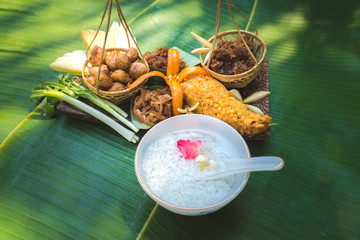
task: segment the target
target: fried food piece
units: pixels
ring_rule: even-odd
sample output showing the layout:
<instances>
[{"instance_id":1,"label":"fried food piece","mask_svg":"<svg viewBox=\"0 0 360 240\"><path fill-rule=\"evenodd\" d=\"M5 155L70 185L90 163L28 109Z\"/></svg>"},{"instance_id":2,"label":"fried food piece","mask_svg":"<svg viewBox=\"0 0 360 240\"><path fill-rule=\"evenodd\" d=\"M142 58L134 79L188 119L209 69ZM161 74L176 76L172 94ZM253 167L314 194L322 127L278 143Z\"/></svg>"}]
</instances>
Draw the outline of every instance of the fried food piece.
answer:
<instances>
[{"instance_id":1,"label":"fried food piece","mask_svg":"<svg viewBox=\"0 0 360 240\"><path fill-rule=\"evenodd\" d=\"M185 81L181 84L183 91L185 101L189 106L193 106L199 101L199 105L196 109L195 113L203 114L215 117L229 124L230 125L243 135L253 136L254 135L262 132L268 129L268 127L272 120L271 116L265 116L249 111L246 106L242 102L231 96L226 87L216 80L207 76L202 76L189 79Z\"/></svg>"},{"instance_id":2,"label":"fried food piece","mask_svg":"<svg viewBox=\"0 0 360 240\"><path fill-rule=\"evenodd\" d=\"M127 84L132 82L132 79L128 73L123 70L119 69L111 73L111 79L115 81L121 82L121 83L126 85Z\"/></svg>"},{"instance_id":3,"label":"fried food piece","mask_svg":"<svg viewBox=\"0 0 360 240\"><path fill-rule=\"evenodd\" d=\"M129 58L125 53L120 52L116 54L108 54L105 59L105 61L107 65L111 71L114 71L119 69L127 71L130 66L131 62Z\"/></svg>"},{"instance_id":4,"label":"fried food piece","mask_svg":"<svg viewBox=\"0 0 360 240\"><path fill-rule=\"evenodd\" d=\"M99 82L99 87L106 89L110 87L113 83L111 78L106 74L103 72L100 73ZM95 77L97 80L96 76Z\"/></svg>"},{"instance_id":5,"label":"fried food piece","mask_svg":"<svg viewBox=\"0 0 360 240\"><path fill-rule=\"evenodd\" d=\"M101 65L101 70L99 80L99 84L98 84L100 88L105 89L109 88L112 84L113 83L111 78L109 76L109 71L108 67L104 64ZM96 81L98 76L99 66L96 66L90 69L91 78L87 80L92 86L96 86Z\"/></svg>"},{"instance_id":6,"label":"fried food piece","mask_svg":"<svg viewBox=\"0 0 360 240\"><path fill-rule=\"evenodd\" d=\"M116 60L116 56L114 55L110 55L110 54L106 56L105 60L106 64L110 70L111 71L115 71L117 68Z\"/></svg>"},{"instance_id":7,"label":"fried food piece","mask_svg":"<svg viewBox=\"0 0 360 240\"><path fill-rule=\"evenodd\" d=\"M90 60L90 61L93 67L94 66L99 66L100 64L102 52L103 51L102 48L96 45L93 49L91 53Z\"/></svg>"},{"instance_id":8,"label":"fried food piece","mask_svg":"<svg viewBox=\"0 0 360 240\"><path fill-rule=\"evenodd\" d=\"M129 58L131 62L133 62L137 60L139 56L138 51L134 48L132 47L128 49L127 53L126 53Z\"/></svg>"},{"instance_id":9,"label":"fried food piece","mask_svg":"<svg viewBox=\"0 0 360 240\"><path fill-rule=\"evenodd\" d=\"M125 70L129 69L131 62L129 56L124 53L120 52L116 57L115 62L116 60L116 68L119 69Z\"/></svg>"},{"instance_id":10,"label":"fried food piece","mask_svg":"<svg viewBox=\"0 0 360 240\"><path fill-rule=\"evenodd\" d=\"M86 80L91 86L96 87L96 78L93 76L91 76L86 79Z\"/></svg>"},{"instance_id":11,"label":"fried food piece","mask_svg":"<svg viewBox=\"0 0 360 240\"><path fill-rule=\"evenodd\" d=\"M89 71L91 75L96 76L98 75L99 67L100 66L94 66L96 67L92 67ZM106 73L104 74L109 74L109 70L106 64L102 64L101 67L101 72Z\"/></svg>"},{"instance_id":12,"label":"fried food piece","mask_svg":"<svg viewBox=\"0 0 360 240\"><path fill-rule=\"evenodd\" d=\"M136 62L135 62L131 64L129 71L130 76L134 79L136 80L137 79L143 75L148 72L148 69L144 63Z\"/></svg>"},{"instance_id":13,"label":"fried food piece","mask_svg":"<svg viewBox=\"0 0 360 240\"><path fill-rule=\"evenodd\" d=\"M115 82L108 90L110 92L115 92L123 90L127 89L126 88L124 85L119 82Z\"/></svg>"},{"instance_id":14,"label":"fried food piece","mask_svg":"<svg viewBox=\"0 0 360 240\"><path fill-rule=\"evenodd\" d=\"M101 72L100 75L99 82L98 86L103 90L105 90L109 88L113 83L111 79L108 75L103 72ZM96 87L97 77L98 76L91 76L86 79L86 80L88 83L94 87Z\"/></svg>"}]
</instances>

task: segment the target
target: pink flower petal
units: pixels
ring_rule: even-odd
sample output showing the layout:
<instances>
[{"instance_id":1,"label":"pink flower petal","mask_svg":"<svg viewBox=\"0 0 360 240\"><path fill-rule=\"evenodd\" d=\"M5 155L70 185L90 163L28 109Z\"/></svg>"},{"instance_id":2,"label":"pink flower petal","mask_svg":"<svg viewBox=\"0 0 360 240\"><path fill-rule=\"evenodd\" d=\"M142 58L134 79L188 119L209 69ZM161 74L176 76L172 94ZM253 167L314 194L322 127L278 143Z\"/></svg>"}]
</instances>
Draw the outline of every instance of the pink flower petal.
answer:
<instances>
[{"instance_id":1,"label":"pink flower petal","mask_svg":"<svg viewBox=\"0 0 360 240\"><path fill-rule=\"evenodd\" d=\"M199 152L199 151L203 146L200 140L193 141L187 140L178 140L177 142L177 146L180 152L185 159L194 159L198 156Z\"/></svg>"}]
</instances>

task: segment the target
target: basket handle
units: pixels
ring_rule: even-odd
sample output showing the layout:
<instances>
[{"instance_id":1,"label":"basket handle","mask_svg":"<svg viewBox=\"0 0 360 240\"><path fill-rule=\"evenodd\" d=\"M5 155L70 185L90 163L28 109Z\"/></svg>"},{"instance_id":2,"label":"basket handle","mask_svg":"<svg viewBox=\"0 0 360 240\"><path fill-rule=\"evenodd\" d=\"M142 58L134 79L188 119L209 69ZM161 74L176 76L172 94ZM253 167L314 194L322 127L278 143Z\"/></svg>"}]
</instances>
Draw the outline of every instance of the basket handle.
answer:
<instances>
[{"instance_id":1,"label":"basket handle","mask_svg":"<svg viewBox=\"0 0 360 240\"><path fill-rule=\"evenodd\" d=\"M147 62L145 60L143 54L142 54L140 49L127 23L120 7L119 1L117 0L115 0L115 2L117 10L118 15L121 23L125 30L127 36L128 42L128 46L130 49L130 43L128 34L128 32L131 37L133 41L134 42L137 49L138 50L140 59L143 61L147 68L149 68L149 66Z\"/></svg>"},{"instance_id":2,"label":"basket handle","mask_svg":"<svg viewBox=\"0 0 360 240\"><path fill-rule=\"evenodd\" d=\"M213 50L215 46L215 45L219 30L221 15L221 8L222 0L218 0L217 14L216 17L216 30L214 38L211 49L210 48L209 55L209 59L206 63L207 68L209 69L210 59L212 58Z\"/></svg>"},{"instance_id":3,"label":"basket handle","mask_svg":"<svg viewBox=\"0 0 360 240\"><path fill-rule=\"evenodd\" d=\"M256 32L256 35L259 35L255 26L246 16L242 14L238 8L236 7L232 1L233 0L226 0L228 8L234 24L238 32L239 37L240 37L255 63L257 64L258 62L256 58L250 49L248 45L242 35L237 25L233 14L231 8L230 3L246 20L252 24ZM216 30L212 46L209 53L209 59L211 59L215 45L219 30L221 15L221 10L222 0L218 0L218 4L216 20ZM210 60L208 60L206 64L207 68L209 68Z\"/></svg>"},{"instance_id":4,"label":"basket handle","mask_svg":"<svg viewBox=\"0 0 360 240\"><path fill-rule=\"evenodd\" d=\"M234 18L234 15L233 15L229 1L230 0L227 0L227 2L228 8L232 18L234 24L238 32L239 36L245 45L246 48L250 54L256 64L258 63L257 59L255 57L248 46L241 33L238 27ZM244 17L245 17L242 13L240 14ZM247 19L249 21L246 17L245 19ZM233 4L232 1L231 3ZM257 30L256 31L257 33Z\"/></svg>"},{"instance_id":5,"label":"basket handle","mask_svg":"<svg viewBox=\"0 0 360 240\"><path fill-rule=\"evenodd\" d=\"M105 8L98 28L95 34L93 39L89 45L87 49L86 55L88 55L88 52L91 46L99 32L102 24L105 18L107 11L108 10L109 10L108 15L106 26L106 30L104 40L101 56L100 62L100 66L101 66L106 48L106 44L109 30L113 1L111 0L107 0ZM124 28L128 43L128 48L130 48L130 40L129 35L135 44L136 48L139 53L139 56L142 61L146 66L149 70L149 66L148 64L145 60L143 55L129 27L123 14L118 0L115 0L115 3L120 22L121 26ZM99 85L98 87L99 82L101 67L99 67L96 84L97 93L99 93Z\"/></svg>"},{"instance_id":6,"label":"basket handle","mask_svg":"<svg viewBox=\"0 0 360 240\"><path fill-rule=\"evenodd\" d=\"M252 25L255 31L255 34L258 35L258 32L256 27L251 20L244 15L235 5L232 1L233 0L230 0L230 3L233 8L235 8L236 11L245 19ZM232 10L229 10L232 16L232 18L234 22L235 26L236 25L233 15L231 11ZM228 5L229 7L229 3L228 1ZM252 18L251 15L250 18ZM246 28L245 31L247 28L246 26ZM256 6L256 3L255 4ZM253 15L253 12L252 13Z\"/></svg>"}]
</instances>

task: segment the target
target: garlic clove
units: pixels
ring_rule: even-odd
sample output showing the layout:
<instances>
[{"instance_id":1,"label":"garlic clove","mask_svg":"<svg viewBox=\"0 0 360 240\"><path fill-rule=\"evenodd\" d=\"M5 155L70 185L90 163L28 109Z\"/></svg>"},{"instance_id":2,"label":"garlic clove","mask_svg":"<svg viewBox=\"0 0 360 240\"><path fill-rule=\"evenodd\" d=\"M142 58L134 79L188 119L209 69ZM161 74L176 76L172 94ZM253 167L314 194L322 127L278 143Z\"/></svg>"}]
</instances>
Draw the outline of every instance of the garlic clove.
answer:
<instances>
[{"instance_id":1,"label":"garlic clove","mask_svg":"<svg viewBox=\"0 0 360 240\"><path fill-rule=\"evenodd\" d=\"M257 113L263 116L264 114L261 109L255 106L247 104L245 104L247 108L251 111L255 113Z\"/></svg>"},{"instance_id":2,"label":"garlic clove","mask_svg":"<svg viewBox=\"0 0 360 240\"><path fill-rule=\"evenodd\" d=\"M229 91L230 95L234 97L240 101L244 101L243 100L239 91L235 89L232 89Z\"/></svg>"},{"instance_id":3,"label":"garlic clove","mask_svg":"<svg viewBox=\"0 0 360 240\"><path fill-rule=\"evenodd\" d=\"M252 94L243 100L243 103L252 103L261 99L262 99L270 94L270 92L268 91L259 91L257 92L256 92Z\"/></svg>"}]
</instances>

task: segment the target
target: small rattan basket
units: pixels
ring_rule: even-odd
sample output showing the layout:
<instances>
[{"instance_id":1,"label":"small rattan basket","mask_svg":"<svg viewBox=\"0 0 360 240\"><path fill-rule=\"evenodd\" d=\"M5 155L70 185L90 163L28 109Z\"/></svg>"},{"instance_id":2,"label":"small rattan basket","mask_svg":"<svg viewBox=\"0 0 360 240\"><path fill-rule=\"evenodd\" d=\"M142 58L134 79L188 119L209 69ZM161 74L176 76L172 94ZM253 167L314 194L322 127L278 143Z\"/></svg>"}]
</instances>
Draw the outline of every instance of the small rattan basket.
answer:
<instances>
[{"instance_id":1,"label":"small rattan basket","mask_svg":"<svg viewBox=\"0 0 360 240\"><path fill-rule=\"evenodd\" d=\"M208 64L204 63L204 54L200 54L200 61L203 68L213 77L219 81L227 87L241 88L245 87L254 79L255 79L267 53L265 42L259 37L257 35L247 31L240 31L244 38L247 38L255 44L255 52L254 57L256 58L257 62L251 69L243 73L234 75L226 75L217 73L211 70L208 66ZM234 40L239 36L239 30L230 30L224 32L218 33L216 39L217 41L221 39ZM214 36L208 40L212 45L215 36Z\"/></svg>"},{"instance_id":2,"label":"small rattan basket","mask_svg":"<svg viewBox=\"0 0 360 240\"><path fill-rule=\"evenodd\" d=\"M92 85L86 80L90 77L89 71L91 68L90 58L88 58L84 64L84 66L82 72L82 76L84 84L93 92L99 96L103 98L112 102L117 105L125 102L128 100L135 94L139 91L142 85L146 83L147 79L145 79L140 83L133 87L129 88L119 91L114 92L112 91L106 91L99 89L95 88L97 87ZM120 52L125 52L128 50L124 48L109 48L104 50L106 53L115 52L119 53ZM147 67L148 71L150 70L148 65L144 59L140 56L140 59L136 61L139 61L145 63L146 67Z\"/></svg>"},{"instance_id":3,"label":"small rattan basket","mask_svg":"<svg viewBox=\"0 0 360 240\"><path fill-rule=\"evenodd\" d=\"M100 24L92 40L87 49L87 55L92 45L96 45L95 40L99 32L106 15L107 15L106 31L104 33L104 39L102 45L102 50L100 60L100 67L105 59L105 55L112 53L117 54L121 52L126 53L129 48L134 47L138 52L138 59L133 62L140 62L144 63L148 72L150 71L149 66L144 58L136 41L127 23L124 15L122 11L118 0L114 0L116 7L116 11L120 21L121 30L116 31L116 37L119 37L119 39L113 39L114 40L113 47L110 48L106 47L110 24L111 14L112 10L113 0L107 0ZM94 86L89 83L90 71L91 67L91 57L89 56L85 62L82 71L82 79L85 85L93 92L99 96L103 98L112 102L117 105L125 102L128 100L139 91L141 87L147 80L146 77L139 82L136 81L141 78L141 76L137 79L133 79L133 82L130 87L123 90L115 91L106 91L99 89L99 82L100 74L97 75L97 79ZM127 42L126 47L121 40L120 42L116 41L120 39L128 41ZM101 38L97 41L101 42Z\"/></svg>"}]
</instances>

